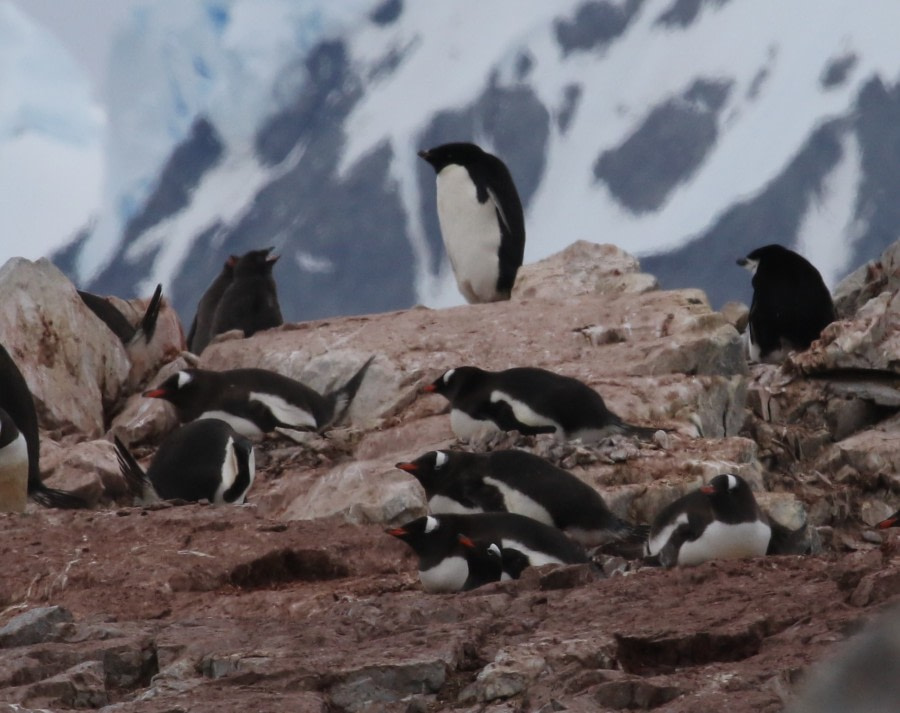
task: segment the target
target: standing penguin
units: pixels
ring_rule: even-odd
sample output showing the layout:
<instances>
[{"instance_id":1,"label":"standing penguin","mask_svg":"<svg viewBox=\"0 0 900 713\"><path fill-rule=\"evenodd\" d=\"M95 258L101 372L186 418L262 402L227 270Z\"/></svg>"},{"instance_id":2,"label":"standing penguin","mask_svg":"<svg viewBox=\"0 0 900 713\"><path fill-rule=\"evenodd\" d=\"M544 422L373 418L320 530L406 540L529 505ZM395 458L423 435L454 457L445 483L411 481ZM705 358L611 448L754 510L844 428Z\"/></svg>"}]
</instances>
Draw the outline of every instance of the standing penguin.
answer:
<instances>
[{"instance_id":1,"label":"standing penguin","mask_svg":"<svg viewBox=\"0 0 900 713\"><path fill-rule=\"evenodd\" d=\"M667 567L696 565L711 559L729 559L760 556L767 554L773 529L760 509L747 482L738 475L722 474L711 479L708 484L681 497L664 508L654 520L646 548L646 555L658 557L661 564Z\"/></svg>"},{"instance_id":2,"label":"standing penguin","mask_svg":"<svg viewBox=\"0 0 900 713\"><path fill-rule=\"evenodd\" d=\"M23 512L26 506L28 491L28 454L25 439L7 412L0 407L0 511L9 512Z\"/></svg>"},{"instance_id":3,"label":"standing penguin","mask_svg":"<svg viewBox=\"0 0 900 713\"><path fill-rule=\"evenodd\" d=\"M5 410L25 439L28 459L28 495L36 502L46 507L66 508L70 509L87 507L87 502L78 496L68 492L47 487L41 480L39 463L40 447L38 420L33 398L28 386L21 372L5 348L0 344L0 408Z\"/></svg>"},{"instance_id":4,"label":"standing penguin","mask_svg":"<svg viewBox=\"0 0 900 713\"><path fill-rule=\"evenodd\" d=\"M396 467L414 475L425 489L429 510L433 513L515 512L559 528L575 540L586 546L600 545L613 540L625 540L640 543L646 539L648 528L631 524L619 518L609 510L600 494L581 479L534 454L519 450L499 450L486 453L473 453L458 451L431 451L410 462L398 463Z\"/></svg>"},{"instance_id":5,"label":"standing penguin","mask_svg":"<svg viewBox=\"0 0 900 713\"><path fill-rule=\"evenodd\" d=\"M156 496L162 499L176 499L194 502L205 499L214 504L242 504L253 482L255 475L255 461L252 445L249 440L238 434L223 421L215 419L204 419L181 427L168 436L159 447L148 470L144 471L121 441L115 437L115 448L121 471L132 493L142 501Z\"/></svg>"},{"instance_id":6,"label":"standing penguin","mask_svg":"<svg viewBox=\"0 0 900 713\"><path fill-rule=\"evenodd\" d=\"M204 293L198 303L198 307L187 338L187 344L190 351L199 356L212 338L211 330L214 314L221 298L233 280L235 266L239 258L231 254L225 262L221 271Z\"/></svg>"},{"instance_id":7,"label":"standing penguin","mask_svg":"<svg viewBox=\"0 0 900 713\"><path fill-rule=\"evenodd\" d=\"M736 262L751 273L754 291L749 316L749 356L752 361L777 362L783 358L785 350L805 350L836 317L831 296L818 270L801 255L780 245L774 244L756 249Z\"/></svg>"},{"instance_id":8,"label":"standing penguin","mask_svg":"<svg viewBox=\"0 0 900 713\"><path fill-rule=\"evenodd\" d=\"M275 281L272 274L273 267L279 256L270 256L272 247L248 252L239 258L234 267L233 279L223 292L213 315L209 338L233 329L241 329L247 338L259 331L283 325Z\"/></svg>"},{"instance_id":9,"label":"standing penguin","mask_svg":"<svg viewBox=\"0 0 900 713\"><path fill-rule=\"evenodd\" d=\"M451 403L451 427L460 440L479 439L498 431L516 430L525 435L556 433L560 438L594 441L615 433L631 434L644 438L651 438L657 429L634 426L625 422L607 408L600 394L577 379L534 367L522 367L493 372L469 365L448 370L431 384L424 387L424 392L442 394Z\"/></svg>"},{"instance_id":10,"label":"standing penguin","mask_svg":"<svg viewBox=\"0 0 900 713\"><path fill-rule=\"evenodd\" d=\"M472 143L448 143L418 153L437 173L437 210L443 241L460 291L469 303L478 303L508 300L524 256L525 226L522 204L510 173L503 161Z\"/></svg>"}]
</instances>

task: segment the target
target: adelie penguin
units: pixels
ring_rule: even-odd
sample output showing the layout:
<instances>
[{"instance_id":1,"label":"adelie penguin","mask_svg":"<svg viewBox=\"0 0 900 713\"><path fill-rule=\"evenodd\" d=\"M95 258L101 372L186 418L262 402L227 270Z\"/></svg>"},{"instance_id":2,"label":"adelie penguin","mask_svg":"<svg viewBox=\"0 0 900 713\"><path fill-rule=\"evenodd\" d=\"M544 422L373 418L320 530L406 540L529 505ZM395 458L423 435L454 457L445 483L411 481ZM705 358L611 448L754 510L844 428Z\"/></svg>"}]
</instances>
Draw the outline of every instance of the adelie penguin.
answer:
<instances>
[{"instance_id":1,"label":"adelie penguin","mask_svg":"<svg viewBox=\"0 0 900 713\"><path fill-rule=\"evenodd\" d=\"M115 448L121 472L133 495L144 502L155 499L194 501L205 500L217 505L243 503L255 477L255 461L251 441L235 432L226 422L216 419L205 419L181 427L169 435L159 447L146 473L120 440L115 437Z\"/></svg>"},{"instance_id":2,"label":"adelie penguin","mask_svg":"<svg viewBox=\"0 0 900 713\"><path fill-rule=\"evenodd\" d=\"M560 564L585 563L588 559L583 548L557 529L527 517L510 513L486 513L469 515L430 515L419 518L397 528L387 529L387 533L402 540L410 546L419 557L418 569L423 588L430 592L457 592L463 589L470 574L465 554L460 551L459 535L463 534L474 541L494 542L502 550L506 548L514 549L524 557L530 567L551 563Z\"/></svg>"},{"instance_id":3,"label":"adelie penguin","mask_svg":"<svg viewBox=\"0 0 900 713\"><path fill-rule=\"evenodd\" d=\"M199 301L196 313L187 337L187 344L190 351L195 354L201 354L212 338L212 325L214 314L223 295L233 280L235 267L240 258L232 255L227 258L221 271L204 293Z\"/></svg>"},{"instance_id":4,"label":"adelie penguin","mask_svg":"<svg viewBox=\"0 0 900 713\"><path fill-rule=\"evenodd\" d=\"M778 362L791 350L805 350L836 317L831 296L818 270L801 255L780 245L772 244L757 249L736 262L752 274L753 295L749 315L749 357L751 361Z\"/></svg>"},{"instance_id":5,"label":"adelie penguin","mask_svg":"<svg viewBox=\"0 0 900 713\"><path fill-rule=\"evenodd\" d=\"M664 508L654 519L645 552L650 557L656 557L663 566L690 566L714 559L731 559L761 556L768 553L773 529L760 509L747 482L738 475L722 474L711 479L708 484L681 497Z\"/></svg>"},{"instance_id":6,"label":"adelie penguin","mask_svg":"<svg viewBox=\"0 0 900 713\"><path fill-rule=\"evenodd\" d=\"M244 337L249 337L257 332L279 326L283 323L275 281L271 271L279 257L270 255L272 247L248 252L240 257L235 264L233 279L227 286L218 302L213 315L209 338L230 330L237 329L244 331Z\"/></svg>"},{"instance_id":7,"label":"adelie penguin","mask_svg":"<svg viewBox=\"0 0 900 713\"><path fill-rule=\"evenodd\" d=\"M517 450L500 450L487 453L473 453L457 451L431 451L410 462L397 463L396 467L410 473L417 478L425 490L430 512L434 514L469 514L483 512L511 512L526 516L557 528L585 546L595 546L618 540L641 543L646 539L648 528L631 524L614 515L596 490L574 475L531 453Z\"/></svg>"},{"instance_id":8,"label":"adelie penguin","mask_svg":"<svg viewBox=\"0 0 900 713\"><path fill-rule=\"evenodd\" d=\"M226 421L240 434L252 438L277 430L290 438L298 438L301 432L322 432L341 421L346 414L374 357L370 357L345 384L323 395L302 383L272 371L251 368L228 370L219 372L199 369L185 369L171 376L158 386L143 393L144 397L164 399L175 406L179 419L183 423L205 418L217 418Z\"/></svg>"},{"instance_id":9,"label":"adelie penguin","mask_svg":"<svg viewBox=\"0 0 900 713\"><path fill-rule=\"evenodd\" d=\"M499 431L518 431L526 436L554 432L558 437L592 442L616 433L651 439L657 429L635 426L627 423L607 408L601 395L577 379L534 367L521 367L493 372L470 366L462 366L447 371L432 383L424 387L424 392L441 394L451 402L451 426L456 437L464 441L481 439Z\"/></svg>"},{"instance_id":10,"label":"adelie penguin","mask_svg":"<svg viewBox=\"0 0 900 713\"><path fill-rule=\"evenodd\" d=\"M525 228L523 208L510 172L502 160L471 143L448 143L418 153L437 173L437 210L443 241L460 291L469 303L481 303L509 299L519 268L524 260Z\"/></svg>"},{"instance_id":11,"label":"adelie penguin","mask_svg":"<svg viewBox=\"0 0 900 713\"><path fill-rule=\"evenodd\" d=\"M85 508L89 505L84 499L72 493L48 487L42 482L39 463L40 449L39 424L32 394L21 372L5 348L0 344L0 406L8 415L25 440L28 460L28 481L27 488L28 496L39 504L48 507L73 509L78 508Z\"/></svg>"},{"instance_id":12,"label":"adelie penguin","mask_svg":"<svg viewBox=\"0 0 900 713\"><path fill-rule=\"evenodd\" d=\"M158 284L139 323L135 325L107 298L91 293L79 290L78 293L84 303L120 340L126 348L130 348L140 342L149 343L154 335L162 302L162 285Z\"/></svg>"}]
</instances>

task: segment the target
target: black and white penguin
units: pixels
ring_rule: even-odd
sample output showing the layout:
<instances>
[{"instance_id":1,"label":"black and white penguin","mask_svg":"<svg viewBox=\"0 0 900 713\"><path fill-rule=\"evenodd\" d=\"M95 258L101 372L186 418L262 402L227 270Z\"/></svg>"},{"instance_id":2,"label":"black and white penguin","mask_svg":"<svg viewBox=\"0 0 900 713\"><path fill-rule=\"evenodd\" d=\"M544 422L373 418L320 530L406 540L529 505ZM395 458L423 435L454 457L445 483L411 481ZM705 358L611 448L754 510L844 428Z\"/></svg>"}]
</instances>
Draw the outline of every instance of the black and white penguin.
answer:
<instances>
[{"instance_id":1,"label":"black and white penguin","mask_svg":"<svg viewBox=\"0 0 900 713\"><path fill-rule=\"evenodd\" d=\"M475 540L497 544L502 549L508 548L516 550L526 558L529 566L538 566L549 563L564 564L585 563L588 559L582 547L557 529L527 517L511 513L486 513L469 515L430 515L419 518L397 528L387 529L386 533L405 541L419 556L419 576L425 590L431 592L456 592L462 590L469 576L469 568L465 556L459 549L459 534Z\"/></svg>"},{"instance_id":2,"label":"black and white penguin","mask_svg":"<svg viewBox=\"0 0 900 713\"><path fill-rule=\"evenodd\" d=\"M139 323L135 325L107 298L91 293L79 290L78 293L85 305L114 332L123 344L128 347L138 342L149 343L154 335L162 301L162 285L158 284Z\"/></svg>"},{"instance_id":3,"label":"black and white penguin","mask_svg":"<svg viewBox=\"0 0 900 713\"><path fill-rule=\"evenodd\" d=\"M519 268L523 261L525 241L525 226L523 208L511 175L503 161L472 143L449 143L418 152L434 169L437 175L437 210L443 241L460 291L469 303L482 303L509 299Z\"/></svg>"},{"instance_id":4,"label":"black and white penguin","mask_svg":"<svg viewBox=\"0 0 900 713\"><path fill-rule=\"evenodd\" d=\"M275 281L271 271L278 257L270 255L272 247L248 252L239 258L235 265L233 279L227 286L218 302L212 320L209 339L228 330L239 329L244 332L245 337L249 337L257 332L279 326L283 323Z\"/></svg>"},{"instance_id":5,"label":"black and white penguin","mask_svg":"<svg viewBox=\"0 0 900 713\"><path fill-rule=\"evenodd\" d=\"M23 512L26 506L28 494L28 454L26 440L8 413L0 407L0 510L8 512Z\"/></svg>"},{"instance_id":6,"label":"black and white penguin","mask_svg":"<svg viewBox=\"0 0 900 713\"><path fill-rule=\"evenodd\" d=\"M180 427L164 440L157 451L148 470L144 471L123 443L116 436L115 447L121 472L134 496L144 500L155 497L167 500L175 499L193 502L205 499L216 505L243 503L255 477L255 460L251 441L235 432L226 422L216 419L204 419Z\"/></svg>"},{"instance_id":7,"label":"black and white penguin","mask_svg":"<svg viewBox=\"0 0 900 713\"><path fill-rule=\"evenodd\" d=\"M498 431L518 431L526 435L554 433L562 438L595 441L616 433L651 438L657 429L629 425L608 409L598 393L577 379L534 367L521 367L492 372L471 365L448 370L431 384L424 387L425 392L442 394L451 403L451 426L458 439L466 441L481 439Z\"/></svg>"},{"instance_id":8,"label":"black and white penguin","mask_svg":"<svg viewBox=\"0 0 900 713\"><path fill-rule=\"evenodd\" d=\"M774 244L756 249L736 262L752 274L753 295L749 316L749 356L751 361L778 362L791 350L805 350L836 317L835 310L830 293L817 269L801 255L780 245Z\"/></svg>"},{"instance_id":9,"label":"black and white penguin","mask_svg":"<svg viewBox=\"0 0 900 713\"><path fill-rule=\"evenodd\" d=\"M647 556L657 557L663 566L693 566L712 559L733 559L766 555L773 529L760 509L748 484L738 475L724 474L713 477L708 484L679 498L664 508L657 516L652 525L646 549Z\"/></svg>"},{"instance_id":10,"label":"black and white penguin","mask_svg":"<svg viewBox=\"0 0 900 713\"><path fill-rule=\"evenodd\" d=\"M888 518L882 521L877 524L877 528L881 529L885 529L895 527L900 527L900 510L896 512Z\"/></svg>"},{"instance_id":11,"label":"black and white penguin","mask_svg":"<svg viewBox=\"0 0 900 713\"><path fill-rule=\"evenodd\" d=\"M466 560L468 568L468 577L463 587L464 591L476 588L492 582L518 579L525 568L529 566L529 560L527 556L515 548L508 547L502 548L495 543L491 543L480 541L475 541L461 533L458 538L463 556Z\"/></svg>"},{"instance_id":12,"label":"black and white penguin","mask_svg":"<svg viewBox=\"0 0 900 713\"><path fill-rule=\"evenodd\" d=\"M233 280L235 266L239 258L233 255L227 258L220 273L213 281L201 297L198 303L197 310L187 337L187 344L190 351L198 356L205 349L212 337L211 331L213 318L217 307L222 296Z\"/></svg>"},{"instance_id":13,"label":"black and white penguin","mask_svg":"<svg viewBox=\"0 0 900 713\"><path fill-rule=\"evenodd\" d=\"M21 372L3 345L0 345L0 408L5 410L25 439L28 458L28 496L42 506L68 509L85 508L89 505L84 499L72 493L48 487L42 482L39 463L40 449L39 424L32 394Z\"/></svg>"},{"instance_id":14,"label":"black and white penguin","mask_svg":"<svg viewBox=\"0 0 900 713\"><path fill-rule=\"evenodd\" d=\"M434 514L450 513L469 514L483 512L512 512L529 517L562 530L573 539L587 546L597 546L613 540L645 541L649 528L631 524L619 518L608 509L601 495L592 487L574 475L536 455L521 450L499 450L486 453L473 453L457 451L431 451L410 462L397 463L396 467L414 475L425 489L429 510Z\"/></svg>"},{"instance_id":15,"label":"black and white penguin","mask_svg":"<svg viewBox=\"0 0 900 713\"><path fill-rule=\"evenodd\" d=\"M228 370L219 372L199 369L185 369L174 374L157 387L144 392L142 396L167 400L175 406L182 424L204 418L216 418L226 421L239 433L250 438L259 438L262 434L277 430L290 437L298 437L300 432L322 432L342 419L348 410L374 357L370 357L344 385L323 395L302 383L272 371L251 368Z\"/></svg>"}]
</instances>

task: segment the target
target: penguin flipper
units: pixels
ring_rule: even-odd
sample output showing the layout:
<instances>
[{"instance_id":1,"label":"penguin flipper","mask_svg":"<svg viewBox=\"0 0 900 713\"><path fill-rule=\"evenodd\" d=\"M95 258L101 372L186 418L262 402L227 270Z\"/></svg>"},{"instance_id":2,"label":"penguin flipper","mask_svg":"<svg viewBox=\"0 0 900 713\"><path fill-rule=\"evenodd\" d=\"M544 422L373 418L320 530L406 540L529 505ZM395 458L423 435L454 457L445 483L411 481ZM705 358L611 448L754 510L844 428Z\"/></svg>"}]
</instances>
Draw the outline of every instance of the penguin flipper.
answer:
<instances>
[{"instance_id":1,"label":"penguin flipper","mask_svg":"<svg viewBox=\"0 0 900 713\"><path fill-rule=\"evenodd\" d=\"M86 509L90 506L85 499L71 492L50 488L39 481L36 485L29 482L28 492L28 496L37 503L45 507L63 509Z\"/></svg>"},{"instance_id":2,"label":"penguin flipper","mask_svg":"<svg viewBox=\"0 0 900 713\"><path fill-rule=\"evenodd\" d=\"M142 468L127 448L118 437L114 435L115 450L121 473L131 494L141 500L145 500L148 492L153 492L152 486Z\"/></svg>"},{"instance_id":3,"label":"penguin flipper","mask_svg":"<svg viewBox=\"0 0 900 713\"><path fill-rule=\"evenodd\" d=\"M341 422L346 415L370 365L376 359L373 354L344 385L328 393L325 397L331 409L331 415L317 430L321 431L330 426Z\"/></svg>"},{"instance_id":4,"label":"penguin flipper","mask_svg":"<svg viewBox=\"0 0 900 713\"><path fill-rule=\"evenodd\" d=\"M133 342L142 334L144 341L148 343L152 340L156 327L161 305L162 291L162 285L158 284L145 311L144 315L132 340Z\"/></svg>"}]
</instances>

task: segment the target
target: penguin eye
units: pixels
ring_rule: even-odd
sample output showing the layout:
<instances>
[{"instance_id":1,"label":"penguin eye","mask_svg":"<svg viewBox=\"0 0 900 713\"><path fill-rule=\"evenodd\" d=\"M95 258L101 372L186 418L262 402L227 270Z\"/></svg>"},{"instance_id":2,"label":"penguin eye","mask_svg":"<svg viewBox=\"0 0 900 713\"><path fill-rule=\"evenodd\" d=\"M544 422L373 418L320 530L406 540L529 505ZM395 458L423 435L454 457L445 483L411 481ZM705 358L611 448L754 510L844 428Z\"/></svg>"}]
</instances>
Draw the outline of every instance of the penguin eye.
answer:
<instances>
[{"instance_id":1,"label":"penguin eye","mask_svg":"<svg viewBox=\"0 0 900 713\"><path fill-rule=\"evenodd\" d=\"M448 461L448 457L446 453L438 451L435 457L435 463L434 467L437 470L443 467Z\"/></svg>"},{"instance_id":2,"label":"penguin eye","mask_svg":"<svg viewBox=\"0 0 900 713\"><path fill-rule=\"evenodd\" d=\"M424 532L426 533L430 533L434 531L438 527L439 523L437 519L430 515L426 517Z\"/></svg>"},{"instance_id":3,"label":"penguin eye","mask_svg":"<svg viewBox=\"0 0 900 713\"><path fill-rule=\"evenodd\" d=\"M177 384L178 388L182 388L186 386L192 379L191 375L188 372L182 371L178 373Z\"/></svg>"}]
</instances>

